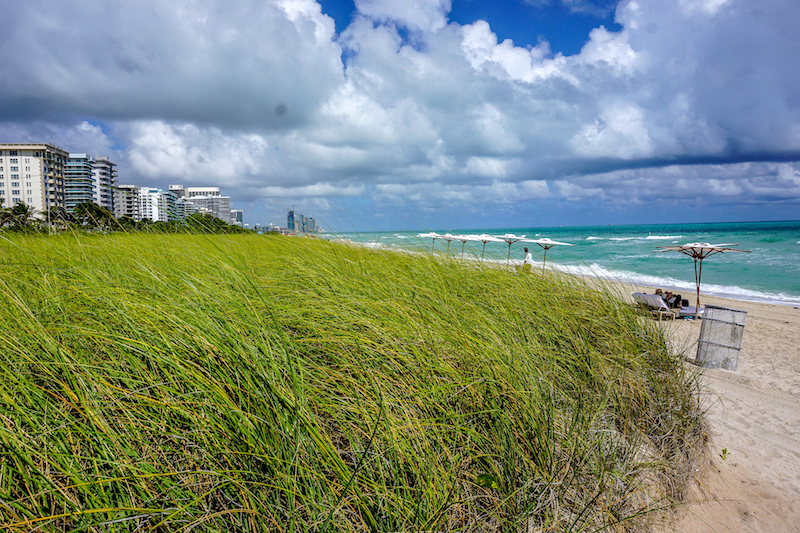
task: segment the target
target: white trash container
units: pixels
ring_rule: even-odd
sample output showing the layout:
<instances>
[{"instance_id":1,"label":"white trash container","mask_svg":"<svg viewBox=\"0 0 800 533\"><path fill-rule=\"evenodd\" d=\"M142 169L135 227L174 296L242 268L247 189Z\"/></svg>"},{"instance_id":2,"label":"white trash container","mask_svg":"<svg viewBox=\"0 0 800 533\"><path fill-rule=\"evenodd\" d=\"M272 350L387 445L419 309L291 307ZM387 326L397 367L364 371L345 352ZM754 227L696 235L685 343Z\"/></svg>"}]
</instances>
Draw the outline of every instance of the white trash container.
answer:
<instances>
[{"instance_id":1,"label":"white trash container","mask_svg":"<svg viewBox=\"0 0 800 533\"><path fill-rule=\"evenodd\" d=\"M741 346L747 311L707 305L704 310L696 357L696 363L707 368L720 368L728 370L736 370L738 365L738 359Z\"/></svg>"}]
</instances>

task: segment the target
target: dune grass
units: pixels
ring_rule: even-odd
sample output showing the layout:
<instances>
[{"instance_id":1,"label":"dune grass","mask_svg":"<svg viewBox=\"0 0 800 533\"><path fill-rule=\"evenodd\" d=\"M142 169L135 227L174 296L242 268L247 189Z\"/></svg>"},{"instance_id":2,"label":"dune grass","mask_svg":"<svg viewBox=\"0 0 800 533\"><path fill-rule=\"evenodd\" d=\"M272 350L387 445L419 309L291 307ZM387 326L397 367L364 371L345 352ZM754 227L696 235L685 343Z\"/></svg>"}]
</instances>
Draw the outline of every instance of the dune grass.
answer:
<instances>
[{"instance_id":1,"label":"dune grass","mask_svg":"<svg viewBox=\"0 0 800 533\"><path fill-rule=\"evenodd\" d=\"M123 235L99 236L0 236L0 529L7 531L611 531L644 529L658 510L675 504L688 477L700 433L695 381L667 346L659 330L606 292L590 289L571 277L523 275L439 257L374 251L320 240L263 236Z\"/></svg>"}]
</instances>

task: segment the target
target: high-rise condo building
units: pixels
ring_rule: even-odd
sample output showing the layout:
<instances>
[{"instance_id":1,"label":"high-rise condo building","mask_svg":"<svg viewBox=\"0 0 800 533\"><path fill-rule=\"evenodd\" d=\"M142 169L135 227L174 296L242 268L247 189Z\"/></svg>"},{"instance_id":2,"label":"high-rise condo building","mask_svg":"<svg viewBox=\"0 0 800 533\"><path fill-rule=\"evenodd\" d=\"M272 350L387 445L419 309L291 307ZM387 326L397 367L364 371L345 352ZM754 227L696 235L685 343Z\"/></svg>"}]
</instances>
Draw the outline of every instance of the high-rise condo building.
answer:
<instances>
[{"instance_id":1,"label":"high-rise condo building","mask_svg":"<svg viewBox=\"0 0 800 533\"><path fill-rule=\"evenodd\" d=\"M114 188L114 214L116 218L127 217L137 221L142 220L139 198L139 187L135 185L119 185Z\"/></svg>"},{"instance_id":2,"label":"high-rise condo building","mask_svg":"<svg viewBox=\"0 0 800 533\"><path fill-rule=\"evenodd\" d=\"M169 189L177 198L183 200L180 204L183 208L184 217L193 214L208 214L220 219L229 225L234 223L230 207L230 197L221 195L219 187L185 187L182 185L169 185Z\"/></svg>"},{"instance_id":3,"label":"high-rise condo building","mask_svg":"<svg viewBox=\"0 0 800 533\"><path fill-rule=\"evenodd\" d=\"M94 202L94 159L88 156L84 153L70 153L64 168L64 207L71 213L78 204Z\"/></svg>"},{"instance_id":4,"label":"high-rise condo building","mask_svg":"<svg viewBox=\"0 0 800 533\"><path fill-rule=\"evenodd\" d=\"M115 212L114 205L114 186L117 180L117 174L116 163L110 161L108 157L100 156L95 158L94 169L95 178L94 189L94 202L112 212Z\"/></svg>"},{"instance_id":5,"label":"high-rise condo building","mask_svg":"<svg viewBox=\"0 0 800 533\"><path fill-rule=\"evenodd\" d=\"M12 206L19 203L24 203L35 210L35 216L45 219L48 208L54 206L65 207L64 189L65 175L65 165L69 156L68 152L49 144L23 143L0 143L0 196L5 206Z\"/></svg>"},{"instance_id":6,"label":"high-rise condo building","mask_svg":"<svg viewBox=\"0 0 800 533\"><path fill-rule=\"evenodd\" d=\"M145 187L139 187L139 205L141 220L148 219L154 222L160 221L166 222L178 219L176 205L176 198L173 192L155 188Z\"/></svg>"},{"instance_id":7,"label":"high-rise condo building","mask_svg":"<svg viewBox=\"0 0 800 533\"><path fill-rule=\"evenodd\" d=\"M216 195L214 196L195 196L187 198L195 207L197 213L211 215L223 221L227 224L231 223L230 197L226 196Z\"/></svg>"}]
</instances>

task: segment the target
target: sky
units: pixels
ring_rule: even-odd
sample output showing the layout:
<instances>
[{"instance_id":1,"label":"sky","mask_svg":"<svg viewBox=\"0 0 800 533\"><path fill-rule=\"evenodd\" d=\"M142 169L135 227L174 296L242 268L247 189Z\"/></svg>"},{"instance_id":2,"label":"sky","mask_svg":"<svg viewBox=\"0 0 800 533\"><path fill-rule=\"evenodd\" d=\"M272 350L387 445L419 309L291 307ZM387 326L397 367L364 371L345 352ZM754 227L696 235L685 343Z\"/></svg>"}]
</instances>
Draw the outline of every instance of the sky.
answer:
<instances>
[{"instance_id":1,"label":"sky","mask_svg":"<svg viewBox=\"0 0 800 533\"><path fill-rule=\"evenodd\" d=\"M93 0L4 1L0 28L0 142L47 142L73 152L109 157L118 164L119 183L166 188L171 184L220 187L249 224L285 224L289 208L316 219L327 231L437 230L800 219L800 11L795 0L282 0L136 0L104 2Z\"/></svg>"}]
</instances>

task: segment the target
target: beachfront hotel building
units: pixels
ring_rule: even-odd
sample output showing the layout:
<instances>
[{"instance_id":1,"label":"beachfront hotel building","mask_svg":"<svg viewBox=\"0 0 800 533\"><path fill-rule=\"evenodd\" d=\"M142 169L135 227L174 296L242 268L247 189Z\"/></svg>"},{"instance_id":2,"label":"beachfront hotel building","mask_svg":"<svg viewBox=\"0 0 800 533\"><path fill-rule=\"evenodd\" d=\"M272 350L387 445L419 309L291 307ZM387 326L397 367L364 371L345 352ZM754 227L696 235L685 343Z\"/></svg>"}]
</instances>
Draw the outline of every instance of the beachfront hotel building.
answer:
<instances>
[{"instance_id":1,"label":"beachfront hotel building","mask_svg":"<svg viewBox=\"0 0 800 533\"><path fill-rule=\"evenodd\" d=\"M230 204L230 197L221 195L219 187L184 187L181 185L169 185L169 191L174 194L180 199L182 199L185 212L185 216L196 213L211 215L229 224L235 224L232 216Z\"/></svg>"},{"instance_id":2,"label":"beachfront hotel building","mask_svg":"<svg viewBox=\"0 0 800 533\"><path fill-rule=\"evenodd\" d=\"M44 218L49 207L55 206L65 207L65 167L70 154L64 150L49 144L25 143L0 143L0 195L4 206L9 207L19 203L23 203L34 209L36 218Z\"/></svg>"},{"instance_id":3,"label":"beachfront hotel building","mask_svg":"<svg viewBox=\"0 0 800 533\"><path fill-rule=\"evenodd\" d=\"M172 193L158 188L140 187L138 195L139 201L140 220L148 219L153 222L167 222L178 219L176 211L176 196Z\"/></svg>"},{"instance_id":4,"label":"beachfront hotel building","mask_svg":"<svg viewBox=\"0 0 800 533\"><path fill-rule=\"evenodd\" d=\"M188 199L194 206L197 213L211 215L229 224L231 223L230 197L221 196L195 196Z\"/></svg>"},{"instance_id":5,"label":"beachfront hotel building","mask_svg":"<svg viewBox=\"0 0 800 533\"><path fill-rule=\"evenodd\" d=\"M129 184L127 185L118 185L114 187L114 214L116 218L128 217L136 221L142 220L140 209L139 196L139 186Z\"/></svg>"},{"instance_id":6,"label":"beachfront hotel building","mask_svg":"<svg viewBox=\"0 0 800 533\"><path fill-rule=\"evenodd\" d=\"M110 161L108 157L103 156L99 156L94 159L94 175L95 179L94 188L94 203L95 203L107 209L111 212L115 212L114 205L114 189L117 179L117 174L116 163Z\"/></svg>"},{"instance_id":7,"label":"beachfront hotel building","mask_svg":"<svg viewBox=\"0 0 800 533\"><path fill-rule=\"evenodd\" d=\"M77 204L94 202L94 175L94 159L88 156L84 153L70 153L64 168L64 203L63 207L69 212L73 212Z\"/></svg>"}]
</instances>

